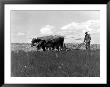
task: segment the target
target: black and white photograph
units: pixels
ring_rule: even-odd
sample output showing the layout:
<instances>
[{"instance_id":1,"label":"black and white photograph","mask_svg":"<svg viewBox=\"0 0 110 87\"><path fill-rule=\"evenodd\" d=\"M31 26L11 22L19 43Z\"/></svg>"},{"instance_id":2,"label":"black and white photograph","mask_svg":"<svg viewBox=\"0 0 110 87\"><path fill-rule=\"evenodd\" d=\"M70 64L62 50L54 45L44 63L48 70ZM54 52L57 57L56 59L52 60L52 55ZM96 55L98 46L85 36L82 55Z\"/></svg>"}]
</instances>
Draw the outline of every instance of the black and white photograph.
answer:
<instances>
[{"instance_id":1,"label":"black and white photograph","mask_svg":"<svg viewBox=\"0 0 110 87\"><path fill-rule=\"evenodd\" d=\"M10 74L10 78L17 77L15 78L22 77L32 77L36 78L43 77L57 77L57 78L61 77L66 78L66 77L73 78L77 78L82 77L80 78L89 77L95 77L100 78L101 76L101 59L104 59L102 65L106 66L106 61L105 63L106 57L105 58L105 59L101 57L101 53L104 53L105 48L101 50L101 44L103 44L104 39L102 42L101 38L106 36L106 34L102 35L106 31L106 27L101 25L102 23L103 25L106 20L102 20L102 12L99 8L94 8L99 6L91 6L92 9L88 10L87 6L83 7L87 9L78 8L77 10L73 5L73 10L71 7L72 5L69 7L62 8L62 5L58 7L53 6L53 10L52 11L51 6L47 6L48 8L49 9L45 10L46 4L43 9L36 9L33 7L35 9L26 9L25 11L25 6L24 4L24 9L18 9L20 7L18 4L17 9L13 9L9 10L10 15L6 17L9 17L9 26L5 25L10 29L4 31L7 32L9 31L9 40L8 46L10 45L9 50L11 51L6 51L10 53L9 55L5 54L10 57L10 64L6 66L10 66ZM105 67L102 71L106 72L106 71ZM101 31L105 31L103 32L101 34Z\"/></svg>"},{"instance_id":2,"label":"black and white photograph","mask_svg":"<svg viewBox=\"0 0 110 87\"><path fill-rule=\"evenodd\" d=\"M11 76L24 77L76 77L99 77L100 75L100 28L99 21L100 21L99 14L100 16L99 11L47 11L24 11L26 10L20 11L13 11L12 9L11 14Z\"/></svg>"}]
</instances>

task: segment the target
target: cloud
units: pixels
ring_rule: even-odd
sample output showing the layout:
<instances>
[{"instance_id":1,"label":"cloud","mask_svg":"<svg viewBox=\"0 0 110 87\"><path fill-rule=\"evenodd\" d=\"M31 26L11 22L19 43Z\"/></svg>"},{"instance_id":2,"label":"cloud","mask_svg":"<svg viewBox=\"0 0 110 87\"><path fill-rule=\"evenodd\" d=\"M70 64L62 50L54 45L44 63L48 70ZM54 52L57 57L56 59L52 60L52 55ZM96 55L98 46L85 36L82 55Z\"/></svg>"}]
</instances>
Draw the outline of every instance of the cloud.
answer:
<instances>
[{"instance_id":1,"label":"cloud","mask_svg":"<svg viewBox=\"0 0 110 87\"><path fill-rule=\"evenodd\" d=\"M86 31L87 31L91 34L99 33L100 29L100 25L99 20L87 20L89 21L81 22L82 23L74 22L70 23L61 27L59 33L61 35L65 36L65 39L69 41L73 40L73 42L77 41L75 42L79 41L83 41L84 36Z\"/></svg>"},{"instance_id":2,"label":"cloud","mask_svg":"<svg viewBox=\"0 0 110 87\"><path fill-rule=\"evenodd\" d=\"M100 27L100 23L99 20L90 20L86 22L85 25L88 31L89 29L91 33L93 33L97 32L95 33L99 32Z\"/></svg>"},{"instance_id":3,"label":"cloud","mask_svg":"<svg viewBox=\"0 0 110 87\"><path fill-rule=\"evenodd\" d=\"M72 22L59 28L60 29L56 29L54 26L50 25L46 25L40 29L40 34L38 36L52 35L56 35L54 34L59 35L60 35L64 36L65 40L64 38L64 42L67 42L72 43L70 42L75 43L80 43L84 41L85 32L88 31L90 32L88 33L90 33L92 38L94 38L91 40L95 42L96 39L93 37L98 37L99 34L96 34L101 32L99 32L100 30L100 25L99 20L87 20L89 21L79 22ZM97 40L98 42L98 39Z\"/></svg>"},{"instance_id":4,"label":"cloud","mask_svg":"<svg viewBox=\"0 0 110 87\"><path fill-rule=\"evenodd\" d=\"M24 36L25 34L26 33L18 32L17 35L20 36Z\"/></svg>"},{"instance_id":5,"label":"cloud","mask_svg":"<svg viewBox=\"0 0 110 87\"><path fill-rule=\"evenodd\" d=\"M67 34L74 33L72 32L77 33L83 33L87 31L89 31L91 33L99 32L100 26L99 20L90 20L88 21L80 23L74 22L73 22L63 26L62 28L61 26L61 32L59 33L63 34L61 33Z\"/></svg>"},{"instance_id":6,"label":"cloud","mask_svg":"<svg viewBox=\"0 0 110 87\"><path fill-rule=\"evenodd\" d=\"M53 34L53 30L51 30L55 27L51 25L47 25L43 27L40 29L40 34L45 35L49 35Z\"/></svg>"},{"instance_id":7,"label":"cloud","mask_svg":"<svg viewBox=\"0 0 110 87\"><path fill-rule=\"evenodd\" d=\"M70 30L81 29L84 27L81 23L73 22L71 23L66 25L61 28L61 30L68 30L66 29Z\"/></svg>"}]
</instances>

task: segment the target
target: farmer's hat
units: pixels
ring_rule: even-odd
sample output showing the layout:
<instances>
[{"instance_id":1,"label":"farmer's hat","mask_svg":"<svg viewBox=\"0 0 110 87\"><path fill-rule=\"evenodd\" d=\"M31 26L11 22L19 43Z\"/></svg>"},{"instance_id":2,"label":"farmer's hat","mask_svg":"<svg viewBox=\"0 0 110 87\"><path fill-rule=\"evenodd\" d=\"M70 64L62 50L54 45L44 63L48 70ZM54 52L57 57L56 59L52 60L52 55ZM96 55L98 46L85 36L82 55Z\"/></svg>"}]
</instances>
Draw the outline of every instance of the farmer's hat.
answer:
<instances>
[{"instance_id":1,"label":"farmer's hat","mask_svg":"<svg viewBox=\"0 0 110 87\"><path fill-rule=\"evenodd\" d=\"M88 34L88 32L85 32L85 34Z\"/></svg>"}]
</instances>

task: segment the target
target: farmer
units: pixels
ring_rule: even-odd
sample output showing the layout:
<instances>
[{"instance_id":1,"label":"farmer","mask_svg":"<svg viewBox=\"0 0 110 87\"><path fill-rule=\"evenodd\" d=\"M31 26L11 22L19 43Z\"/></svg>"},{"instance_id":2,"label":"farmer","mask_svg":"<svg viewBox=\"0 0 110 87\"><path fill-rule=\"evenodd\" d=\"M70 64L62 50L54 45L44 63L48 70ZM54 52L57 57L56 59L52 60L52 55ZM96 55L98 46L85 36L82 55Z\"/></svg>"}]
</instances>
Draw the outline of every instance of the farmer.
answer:
<instances>
[{"instance_id":1,"label":"farmer","mask_svg":"<svg viewBox=\"0 0 110 87\"><path fill-rule=\"evenodd\" d=\"M84 41L86 45L86 49L90 49L90 44L91 38L90 34L87 33L89 32L85 32L85 36Z\"/></svg>"}]
</instances>

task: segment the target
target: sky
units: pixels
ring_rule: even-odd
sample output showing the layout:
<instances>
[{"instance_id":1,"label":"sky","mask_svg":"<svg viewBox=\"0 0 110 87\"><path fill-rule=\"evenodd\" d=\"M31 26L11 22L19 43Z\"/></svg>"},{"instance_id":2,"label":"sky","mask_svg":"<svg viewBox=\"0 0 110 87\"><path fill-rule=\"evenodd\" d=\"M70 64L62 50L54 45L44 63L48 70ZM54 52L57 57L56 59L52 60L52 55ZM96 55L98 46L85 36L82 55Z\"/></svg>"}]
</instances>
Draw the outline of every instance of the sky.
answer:
<instances>
[{"instance_id":1,"label":"sky","mask_svg":"<svg viewBox=\"0 0 110 87\"><path fill-rule=\"evenodd\" d=\"M86 31L88 31L90 33L92 40L91 38L91 43L95 44L99 44L100 42L100 11L95 11L77 10L49 10L44 10L40 11L36 10L27 10L29 11L23 10L12 10L11 13L11 43L30 43L32 39L32 38L36 38L41 36L54 35L60 35L64 36L65 39L64 40L65 43L82 43L84 40L84 36Z\"/></svg>"}]
</instances>

